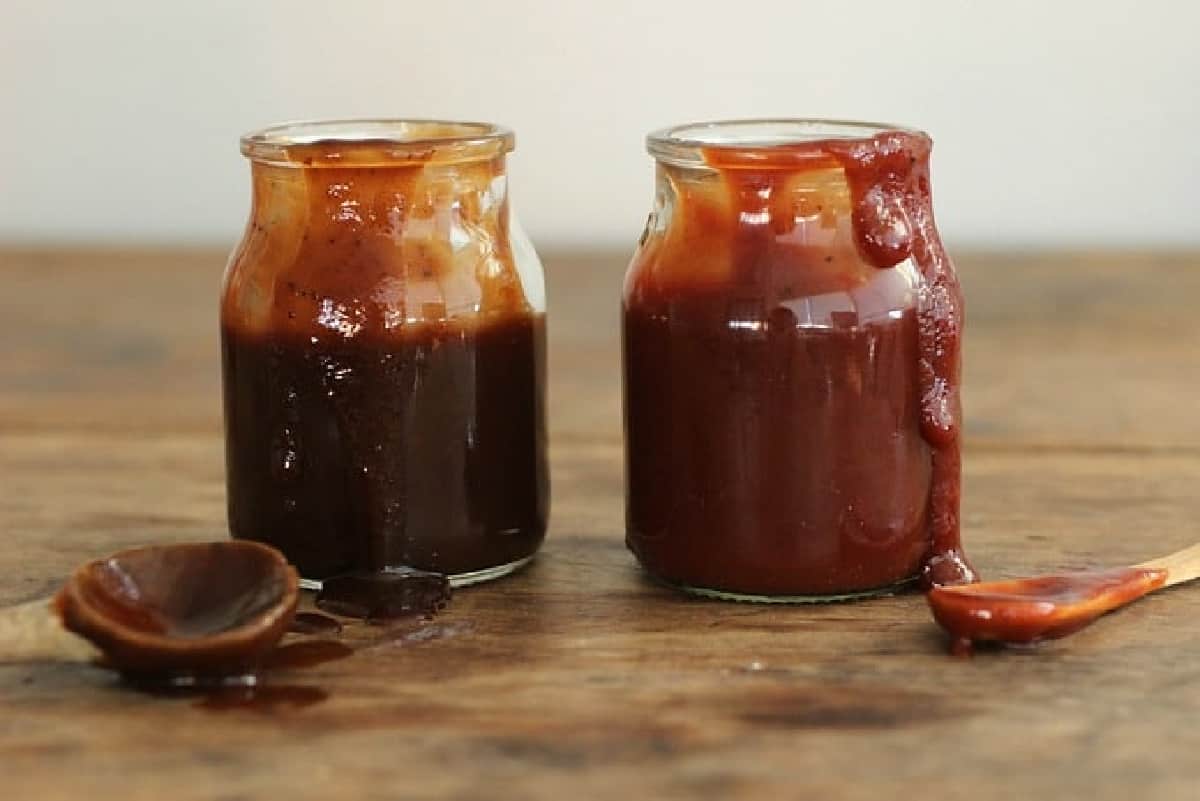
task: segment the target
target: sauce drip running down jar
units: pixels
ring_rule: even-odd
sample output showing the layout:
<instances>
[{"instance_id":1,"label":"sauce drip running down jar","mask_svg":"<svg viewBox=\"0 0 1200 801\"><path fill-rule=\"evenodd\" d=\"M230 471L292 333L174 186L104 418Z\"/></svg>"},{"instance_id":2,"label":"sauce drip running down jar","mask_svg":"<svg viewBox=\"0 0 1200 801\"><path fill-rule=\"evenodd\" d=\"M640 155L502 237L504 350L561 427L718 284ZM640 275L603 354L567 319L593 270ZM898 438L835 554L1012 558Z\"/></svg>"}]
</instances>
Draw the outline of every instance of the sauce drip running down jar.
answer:
<instances>
[{"instance_id":1,"label":"sauce drip running down jar","mask_svg":"<svg viewBox=\"0 0 1200 801\"><path fill-rule=\"evenodd\" d=\"M295 564L309 587L338 574L393 572L410 568L447 574L459 585L501 576L530 560L544 538L549 504L544 413L545 334L543 273L537 256L509 213L505 164L514 142L512 132L490 124L407 120L365 120L290 124L244 136L241 150L251 160L253 191L251 218L226 270L221 307L229 523L234 537L274 544Z\"/></svg>"},{"instance_id":2,"label":"sauce drip running down jar","mask_svg":"<svg viewBox=\"0 0 1200 801\"><path fill-rule=\"evenodd\" d=\"M954 270L934 227L928 169L931 140L921 132L883 125L805 120L750 120L686 125L652 133L646 141L657 162L657 198L622 292L626 446L627 544L650 574L667 583L698 594L742 600L781 601L831 600L886 592L921 577L928 586L976 580L959 542L962 297Z\"/></svg>"}]
</instances>

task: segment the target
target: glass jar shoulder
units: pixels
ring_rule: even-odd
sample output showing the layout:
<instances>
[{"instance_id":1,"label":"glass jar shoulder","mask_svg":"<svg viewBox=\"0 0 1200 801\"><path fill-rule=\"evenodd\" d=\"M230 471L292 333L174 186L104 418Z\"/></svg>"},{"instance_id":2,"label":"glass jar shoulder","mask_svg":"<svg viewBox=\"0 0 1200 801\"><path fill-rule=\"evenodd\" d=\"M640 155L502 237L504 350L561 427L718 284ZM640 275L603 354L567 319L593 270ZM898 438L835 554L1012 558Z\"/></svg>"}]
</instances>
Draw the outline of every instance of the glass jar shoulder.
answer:
<instances>
[{"instance_id":1,"label":"glass jar shoulder","mask_svg":"<svg viewBox=\"0 0 1200 801\"><path fill-rule=\"evenodd\" d=\"M255 329L308 328L331 329L346 336L370 329L383 331L423 324L545 312L544 272L534 249L505 206L481 218L469 204L448 199L435 207L415 208L400 195L386 201L351 193L345 216L313 210L314 200L297 200L298 189L277 183L256 189L256 202L244 236L229 260L223 284L222 317L226 323Z\"/></svg>"}]
</instances>

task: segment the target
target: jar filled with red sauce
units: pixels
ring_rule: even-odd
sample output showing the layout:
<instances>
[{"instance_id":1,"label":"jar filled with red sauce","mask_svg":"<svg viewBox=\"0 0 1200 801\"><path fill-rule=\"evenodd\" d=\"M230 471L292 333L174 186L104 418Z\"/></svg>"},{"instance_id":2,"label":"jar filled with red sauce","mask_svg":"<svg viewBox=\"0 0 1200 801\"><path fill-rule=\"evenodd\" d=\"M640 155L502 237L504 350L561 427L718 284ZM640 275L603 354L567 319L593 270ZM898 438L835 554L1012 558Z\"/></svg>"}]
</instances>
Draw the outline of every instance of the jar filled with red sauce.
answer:
<instances>
[{"instance_id":1,"label":"jar filled with red sauce","mask_svg":"<svg viewBox=\"0 0 1200 801\"><path fill-rule=\"evenodd\" d=\"M407 120L365 120L282 125L246 135L240 143L251 164L253 187L251 217L225 273L221 310L229 524L234 537L271 543L285 554L311 587L332 576L417 570L441 572L460 585L504 575L528 561L542 542L547 522L548 490L544 412L545 334L543 273L536 254L510 215L505 166L514 141L511 131L490 124Z\"/></svg>"},{"instance_id":2,"label":"jar filled with red sauce","mask_svg":"<svg viewBox=\"0 0 1200 801\"><path fill-rule=\"evenodd\" d=\"M807 120L755 120L692 124L654 132L646 141L657 162L657 198L622 292L628 546L652 576L692 593L742 600L783 601L831 600L886 592L921 578L929 585L972 581L976 577L959 544L962 297L954 270L934 228L928 170L931 140L922 132L885 125Z\"/></svg>"}]
</instances>

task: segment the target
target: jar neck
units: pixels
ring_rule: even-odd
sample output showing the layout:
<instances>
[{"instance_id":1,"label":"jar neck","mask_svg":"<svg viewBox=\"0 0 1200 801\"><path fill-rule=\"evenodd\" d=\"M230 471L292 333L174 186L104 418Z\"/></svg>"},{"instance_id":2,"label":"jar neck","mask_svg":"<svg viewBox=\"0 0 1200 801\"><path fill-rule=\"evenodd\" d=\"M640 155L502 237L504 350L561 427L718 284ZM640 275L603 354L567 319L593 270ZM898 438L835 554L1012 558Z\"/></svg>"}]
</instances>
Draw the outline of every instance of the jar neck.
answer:
<instances>
[{"instance_id":1,"label":"jar neck","mask_svg":"<svg viewBox=\"0 0 1200 801\"><path fill-rule=\"evenodd\" d=\"M309 166L252 161L252 204L250 226L278 240L318 238L332 242L344 237L390 241L399 244L411 239L465 243L477 239L503 243L508 231L508 199L505 160L503 155L481 160L444 163L367 166Z\"/></svg>"},{"instance_id":2,"label":"jar neck","mask_svg":"<svg viewBox=\"0 0 1200 801\"><path fill-rule=\"evenodd\" d=\"M878 270L909 264L930 272L943 257L933 220L928 173L930 139L919 131L887 130L867 136L796 140L756 138L765 122L683 127L705 129L693 139L678 138L674 129L650 135L649 148L658 161L658 193L638 259L657 263L654 280L666 286L710 287L722 292L737 286L751 293L769 286L770 292L808 296L847 291L872 283ZM807 121L782 126L785 133Z\"/></svg>"},{"instance_id":3,"label":"jar neck","mask_svg":"<svg viewBox=\"0 0 1200 801\"><path fill-rule=\"evenodd\" d=\"M768 285L787 295L809 296L846 290L870 280L877 268L865 262L857 247L851 193L844 171L834 163L807 169L719 169L658 162L656 199L641 249L660 262L661 280L691 285L740 286L751 292Z\"/></svg>"},{"instance_id":4,"label":"jar neck","mask_svg":"<svg viewBox=\"0 0 1200 801\"><path fill-rule=\"evenodd\" d=\"M686 205L700 215L721 214L738 218L738 222L753 230L765 227L778 234L814 225L828 228L852 213L850 190L844 170L838 164L830 162L806 169L725 169L706 166L685 166L659 161L656 166L656 183L665 203L675 206Z\"/></svg>"},{"instance_id":5,"label":"jar neck","mask_svg":"<svg viewBox=\"0 0 1200 801\"><path fill-rule=\"evenodd\" d=\"M750 120L692 124L658 131L647 137L648 150L658 159L660 203L672 225L681 225L691 238L734 241L744 252L737 257L742 263L762 261L763 253L754 252L751 244L800 257L815 249L836 263L843 253L866 265L887 269L911 258L923 263L940 245L933 222L928 172L932 140L920 131L876 124L813 120Z\"/></svg>"}]
</instances>

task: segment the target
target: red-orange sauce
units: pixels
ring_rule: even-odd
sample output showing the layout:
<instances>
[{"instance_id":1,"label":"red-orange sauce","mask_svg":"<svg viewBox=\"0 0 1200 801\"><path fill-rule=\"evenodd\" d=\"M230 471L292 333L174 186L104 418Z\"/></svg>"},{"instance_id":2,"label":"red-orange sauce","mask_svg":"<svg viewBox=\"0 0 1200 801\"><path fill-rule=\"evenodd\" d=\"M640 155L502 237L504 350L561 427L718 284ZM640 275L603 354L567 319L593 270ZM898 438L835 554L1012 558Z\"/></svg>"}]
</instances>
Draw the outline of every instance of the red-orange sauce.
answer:
<instances>
[{"instance_id":1,"label":"red-orange sauce","mask_svg":"<svg viewBox=\"0 0 1200 801\"><path fill-rule=\"evenodd\" d=\"M936 621L949 632L955 653L969 653L972 642L987 641L1022 644L1063 637L1083 628L1104 614L1128 603L1163 585L1167 577L1167 570L1146 568L1119 568L1045 576L956 587L935 587L928 593L928 601Z\"/></svg>"},{"instance_id":2,"label":"red-orange sauce","mask_svg":"<svg viewBox=\"0 0 1200 801\"><path fill-rule=\"evenodd\" d=\"M624 325L629 546L652 573L673 583L749 594L826 596L875 589L919 575L927 587L977 581L960 543L962 293L934 226L928 169L931 140L919 132L887 131L873 137L760 147L704 148L705 165L717 170L723 194L683 182L666 232L643 242L625 286ZM857 290L909 258L921 276L914 309L866 322L851 312L820 329L802 326L792 312L796 300ZM799 214L851 218L853 241L814 246L795 226ZM845 177L829 179L817 199L791 191L793 178L808 170L834 172L840 167ZM829 205L848 184L848 208Z\"/></svg>"}]
</instances>

